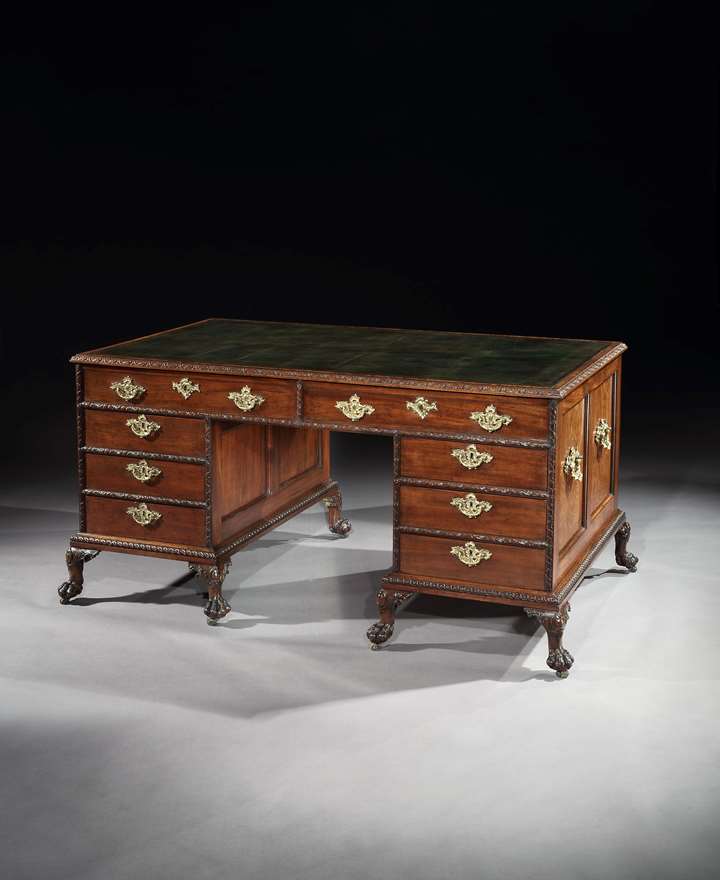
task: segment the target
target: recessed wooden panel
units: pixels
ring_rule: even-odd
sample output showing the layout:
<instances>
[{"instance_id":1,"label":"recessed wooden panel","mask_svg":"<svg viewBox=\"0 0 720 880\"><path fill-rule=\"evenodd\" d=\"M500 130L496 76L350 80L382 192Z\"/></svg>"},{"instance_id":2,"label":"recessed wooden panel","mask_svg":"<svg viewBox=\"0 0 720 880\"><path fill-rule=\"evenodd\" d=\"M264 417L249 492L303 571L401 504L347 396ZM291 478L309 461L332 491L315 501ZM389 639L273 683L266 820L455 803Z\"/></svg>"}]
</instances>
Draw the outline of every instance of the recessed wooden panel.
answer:
<instances>
[{"instance_id":1,"label":"recessed wooden panel","mask_svg":"<svg viewBox=\"0 0 720 880\"><path fill-rule=\"evenodd\" d=\"M265 496L267 488L266 426L258 424L236 424L216 421L213 425L214 455L214 509L221 519L225 520L239 510Z\"/></svg>"},{"instance_id":2,"label":"recessed wooden panel","mask_svg":"<svg viewBox=\"0 0 720 880\"><path fill-rule=\"evenodd\" d=\"M147 502L148 509L162 514L161 519L150 525L143 526L135 522L127 512L128 508L137 506L139 502L90 496L86 496L86 532L101 535L151 541L164 541L173 543L200 546L205 544L205 510L201 508L192 508L159 504Z\"/></svg>"},{"instance_id":3,"label":"recessed wooden panel","mask_svg":"<svg viewBox=\"0 0 720 880\"><path fill-rule=\"evenodd\" d=\"M152 480L143 482L136 479L128 469L128 465L138 465L140 458L112 455L100 455L87 453L86 458L86 488L137 494L152 495L181 499L203 501L205 465L153 460L149 455L146 464L161 471Z\"/></svg>"},{"instance_id":4,"label":"recessed wooden panel","mask_svg":"<svg viewBox=\"0 0 720 880\"><path fill-rule=\"evenodd\" d=\"M468 444L462 441L430 440L402 437L401 442L400 475L406 477L481 485L515 488L547 489L547 454L545 450L504 447L475 443L477 450L492 455L492 461L472 469L465 468L452 452L466 448Z\"/></svg>"},{"instance_id":5,"label":"recessed wooden panel","mask_svg":"<svg viewBox=\"0 0 720 880\"><path fill-rule=\"evenodd\" d=\"M161 427L145 439L135 435L127 424L127 420L139 417L137 413L85 409L85 444L89 446L134 451L167 453L195 457L205 457L204 421L198 419L161 416L155 415L147 418Z\"/></svg>"},{"instance_id":6,"label":"recessed wooden panel","mask_svg":"<svg viewBox=\"0 0 720 880\"><path fill-rule=\"evenodd\" d=\"M321 431L317 429L308 429L274 426L268 426L268 444L272 465L271 487L274 492L296 477L312 468L318 468L321 463Z\"/></svg>"},{"instance_id":7,"label":"recessed wooden panel","mask_svg":"<svg viewBox=\"0 0 720 880\"><path fill-rule=\"evenodd\" d=\"M546 400L498 396L471 395L443 392L431 392L421 395L415 389L399 388L382 388L375 386L354 386L349 384L308 382L304 384L303 413L308 420L340 424L359 428L369 427L415 431L465 433L478 436L507 437L546 438L548 433L548 408ZM488 405L495 405L498 414L509 416L513 420L495 431L487 431L470 417L471 413L484 411ZM336 404L348 400L354 394L358 395L361 404L371 405L375 411L357 420L347 418ZM408 402L415 402L420 395L430 403L435 403L438 409L428 412L424 420L406 406Z\"/></svg>"},{"instance_id":8,"label":"recessed wooden panel","mask_svg":"<svg viewBox=\"0 0 720 880\"><path fill-rule=\"evenodd\" d=\"M572 542L577 539L584 528L583 506L584 500L584 481L587 477L587 466L584 458L585 442L585 398L581 398L574 406L560 414L558 422L556 464L556 509L555 513L556 539L561 556ZM575 447L583 457L581 465L583 472L583 480L575 480L563 471L563 463L571 447Z\"/></svg>"},{"instance_id":9,"label":"recessed wooden panel","mask_svg":"<svg viewBox=\"0 0 720 880\"><path fill-rule=\"evenodd\" d=\"M597 443L594 438L594 431L602 418L611 426L610 439L611 444L615 442L615 435L613 390L616 374L614 374L589 393L589 435L587 468L588 490L588 515L592 521L606 504L613 492L613 451Z\"/></svg>"},{"instance_id":10,"label":"recessed wooden panel","mask_svg":"<svg viewBox=\"0 0 720 880\"><path fill-rule=\"evenodd\" d=\"M135 406L146 406L150 409L188 410L202 412L281 419L295 419L297 407L297 386L295 380L287 380L247 376L225 377L189 372L184 374L172 372L105 368L86 368L85 373L85 399L94 402L105 402L119 404L123 402L111 385L129 375L134 384L145 389L128 402ZM249 411L240 410L228 396L232 392L241 392L244 386L248 386L252 394L264 398L262 402ZM189 388L188 384L183 385L183 380L199 387L186 397L173 386L176 382L182 389Z\"/></svg>"},{"instance_id":11,"label":"recessed wooden panel","mask_svg":"<svg viewBox=\"0 0 720 880\"><path fill-rule=\"evenodd\" d=\"M544 540L546 520L546 502L541 500L499 495L474 493L478 501L492 504L491 509L474 517L467 517L452 503L453 499L464 498L467 493L458 491L402 485L399 487L400 509L400 524L422 528L536 540Z\"/></svg>"},{"instance_id":12,"label":"recessed wooden panel","mask_svg":"<svg viewBox=\"0 0 720 880\"><path fill-rule=\"evenodd\" d=\"M452 547L465 544L464 540L421 536L401 533L399 537L400 551L400 571L405 574L460 580L478 584L492 584L533 589L544 589L545 550L486 543L476 545L492 552L491 558L471 567L466 566L450 552Z\"/></svg>"}]
</instances>

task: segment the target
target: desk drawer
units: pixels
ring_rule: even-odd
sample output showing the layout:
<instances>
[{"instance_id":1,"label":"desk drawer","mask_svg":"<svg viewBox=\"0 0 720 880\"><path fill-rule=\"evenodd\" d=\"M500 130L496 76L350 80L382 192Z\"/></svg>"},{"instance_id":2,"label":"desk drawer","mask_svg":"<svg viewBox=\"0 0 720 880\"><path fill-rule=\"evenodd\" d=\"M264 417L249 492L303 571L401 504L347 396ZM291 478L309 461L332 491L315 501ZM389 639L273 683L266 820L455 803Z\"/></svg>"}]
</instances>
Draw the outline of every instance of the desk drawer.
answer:
<instances>
[{"instance_id":1,"label":"desk drawer","mask_svg":"<svg viewBox=\"0 0 720 880\"><path fill-rule=\"evenodd\" d=\"M401 485L399 489L400 511L400 524L414 527L543 541L545 537L546 517L546 502L542 500L491 494L471 493L463 491Z\"/></svg>"},{"instance_id":2,"label":"desk drawer","mask_svg":"<svg viewBox=\"0 0 720 880\"><path fill-rule=\"evenodd\" d=\"M102 455L87 453L85 466L86 488L92 489L197 501L203 501L205 496L204 476L205 472L205 465L133 457L113 455Z\"/></svg>"},{"instance_id":3,"label":"desk drawer","mask_svg":"<svg viewBox=\"0 0 720 880\"><path fill-rule=\"evenodd\" d=\"M297 386L294 380L273 379L241 376L237 377L212 376L207 374L133 370L117 370L106 368L86 368L84 376L85 400L120 404L124 401L134 406L145 406L149 409L161 409L229 414L239 416L256 416L277 419L294 419L297 411Z\"/></svg>"},{"instance_id":4,"label":"desk drawer","mask_svg":"<svg viewBox=\"0 0 720 880\"><path fill-rule=\"evenodd\" d=\"M140 502L91 496L86 496L86 529L88 533L114 537L200 546L205 545L205 510L201 508L192 508L148 502L142 509ZM136 516L153 520L146 525L139 523L128 513L129 509L141 510ZM155 518L153 514L159 514L159 518Z\"/></svg>"},{"instance_id":5,"label":"desk drawer","mask_svg":"<svg viewBox=\"0 0 720 880\"><path fill-rule=\"evenodd\" d=\"M423 479L479 485L543 490L547 489L547 452L543 449L530 449L465 443L461 441L429 440L403 437L400 442L400 476Z\"/></svg>"},{"instance_id":6,"label":"desk drawer","mask_svg":"<svg viewBox=\"0 0 720 880\"><path fill-rule=\"evenodd\" d=\"M477 584L485 584L542 590L544 586L545 550L478 542L467 542L463 540L421 536L401 533L398 537L400 548L400 571L404 574L464 581ZM473 549L482 555L486 552L491 554L489 558L483 559L473 566L461 562L461 556L473 559ZM458 548L462 556L453 553L452 548Z\"/></svg>"},{"instance_id":7,"label":"desk drawer","mask_svg":"<svg viewBox=\"0 0 720 880\"><path fill-rule=\"evenodd\" d=\"M198 419L170 417L154 415L146 417L142 414L125 412L95 410L85 409L85 445L96 447L166 453L195 457L205 457L204 421ZM140 436L133 431L133 424L137 432L146 433L146 436Z\"/></svg>"},{"instance_id":8,"label":"desk drawer","mask_svg":"<svg viewBox=\"0 0 720 880\"><path fill-rule=\"evenodd\" d=\"M367 386L355 386L350 384L307 382L304 386L304 415L308 420L352 426L357 425L359 430L366 427L434 432L464 433L477 436L545 439L548 434L548 410L546 401L526 398L496 397L445 392L427 392L423 394L414 389Z\"/></svg>"}]
</instances>

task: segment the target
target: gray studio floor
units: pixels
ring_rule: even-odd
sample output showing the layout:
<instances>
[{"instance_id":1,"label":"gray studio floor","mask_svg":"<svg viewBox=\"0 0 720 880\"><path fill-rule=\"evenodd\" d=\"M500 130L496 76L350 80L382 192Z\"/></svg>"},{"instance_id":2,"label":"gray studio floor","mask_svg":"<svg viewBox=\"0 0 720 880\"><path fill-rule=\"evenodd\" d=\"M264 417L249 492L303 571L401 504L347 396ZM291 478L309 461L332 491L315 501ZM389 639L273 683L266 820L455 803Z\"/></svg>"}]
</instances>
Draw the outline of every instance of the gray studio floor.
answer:
<instances>
[{"instance_id":1,"label":"gray studio floor","mask_svg":"<svg viewBox=\"0 0 720 880\"><path fill-rule=\"evenodd\" d=\"M205 625L198 585L179 564L106 553L88 565L85 596L71 607L59 607L54 590L64 576L63 550L76 522L71 480L6 488L2 526L1 794L0 873L11 880L178 878L413 878L699 878L719 855L719 669L718 494L700 460L665 485L652 466L625 459L622 503L633 523L632 549L641 559L638 574L604 573L615 564L609 549L601 555L575 597L566 642L577 661L567 682L557 681L545 666L545 633L515 611L456 601L421 599L404 613L388 649L370 653L363 634L374 615L374 594L380 574L391 562L389 447L380 446L380 459L360 481L353 456L337 461L355 531L346 541L328 536L320 506L302 515L237 556L225 588L234 613L217 629Z\"/></svg>"}]
</instances>

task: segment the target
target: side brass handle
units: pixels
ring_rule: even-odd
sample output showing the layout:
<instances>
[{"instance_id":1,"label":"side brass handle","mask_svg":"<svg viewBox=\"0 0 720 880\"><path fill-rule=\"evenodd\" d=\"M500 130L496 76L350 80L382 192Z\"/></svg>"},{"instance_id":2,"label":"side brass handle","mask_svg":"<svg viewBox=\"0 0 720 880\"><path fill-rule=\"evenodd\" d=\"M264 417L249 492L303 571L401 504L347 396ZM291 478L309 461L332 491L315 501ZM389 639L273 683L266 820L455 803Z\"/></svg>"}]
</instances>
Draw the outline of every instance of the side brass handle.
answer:
<instances>
[{"instance_id":1,"label":"side brass handle","mask_svg":"<svg viewBox=\"0 0 720 880\"><path fill-rule=\"evenodd\" d=\"M610 450L612 447L611 437L610 436L612 429L608 422L604 418L599 419L594 432L594 439L599 448Z\"/></svg>"},{"instance_id":2,"label":"side brass handle","mask_svg":"<svg viewBox=\"0 0 720 880\"><path fill-rule=\"evenodd\" d=\"M149 509L145 503L141 503L136 506L129 507L126 511L129 516L137 523L145 527L161 519L162 514L156 511Z\"/></svg>"},{"instance_id":3,"label":"side brass handle","mask_svg":"<svg viewBox=\"0 0 720 880\"><path fill-rule=\"evenodd\" d=\"M156 467L148 465L147 461L143 459L136 463L130 463L125 467L135 479L143 483L151 482L162 474L162 470Z\"/></svg>"},{"instance_id":4,"label":"side brass handle","mask_svg":"<svg viewBox=\"0 0 720 880\"><path fill-rule=\"evenodd\" d=\"M146 389L142 386L133 382L130 376L125 376L122 380L111 383L110 388L122 399L126 401L132 400L144 393Z\"/></svg>"},{"instance_id":5,"label":"side brass handle","mask_svg":"<svg viewBox=\"0 0 720 880\"><path fill-rule=\"evenodd\" d=\"M484 411L477 411L471 412L469 418L475 421L484 429L489 432L493 432L498 430L504 426L508 425L513 421L512 417L498 413L495 406L491 404L486 407Z\"/></svg>"},{"instance_id":6,"label":"side brass handle","mask_svg":"<svg viewBox=\"0 0 720 880\"><path fill-rule=\"evenodd\" d=\"M582 466L583 457L575 446L571 446L565 458L562 463L563 472L574 480L581 481L583 478Z\"/></svg>"},{"instance_id":7,"label":"side brass handle","mask_svg":"<svg viewBox=\"0 0 720 880\"><path fill-rule=\"evenodd\" d=\"M490 511L493 505L485 500L479 501L474 493L467 493L464 497L462 496L451 499L450 504L455 507L465 516L469 518L475 518L486 512Z\"/></svg>"},{"instance_id":8,"label":"side brass handle","mask_svg":"<svg viewBox=\"0 0 720 880\"><path fill-rule=\"evenodd\" d=\"M145 438L162 428L159 424L149 420L143 413L135 418L131 418L126 421L126 425L131 429L132 433L141 438Z\"/></svg>"},{"instance_id":9,"label":"side brass handle","mask_svg":"<svg viewBox=\"0 0 720 880\"><path fill-rule=\"evenodd\" d=\"M451 546L450 554L458 558L460 562L469 567L477 565L482 561L490 559L493 554L484 548L477 548L474 542L470 541L462 545Z\"/></svg>"},{"instance_id":10,"label":"side brass handle","mask_svg":"<svg viewBox=\"0 0 720 880\"><path fill-rule=\"evenodd\" d=\"M195 392L200 392L199 384L193 383L189 378L185 377L178 382L172 382L172 388L186 400Z\"/></svg>"},{"instance_id":11,"label":"side brass handle","mask_svg":"<svg viewBox=\"0 0 720 880\"><path fill-rule=\"evenodd\" d=\"M411 411L415 412L418 417L422 420L424 420L430 412L438 410L437 403L428 401L425 397L419 396L413 401L407 401L406 408Z\"/></svg>"},{"instance_id":12,"label":"side brass handle","mask_svg":"<svg viewBox=\"0 0 720 880\"><path fill-rule=\"evenodd\" d=\"M242 387L240 392L229 392L228 397L241 411L250 411L263 404L266 400L262 396L252 394L250 386L247 385Z\"/></svg>"},{"instance_id":13,"label":"side brass handle","mask_svg":"<svg viewBox=\"0 0 720 880\"><path fill-rule=\"evenodd\" d=\"M371 414L376 410L370 405L361 403L358 395L353 393L347 401L337 401L336 406L347 418L353 421L357 421L367 415Z\"/></svg>"},{"instance_id":14,"label":"side brass handle","mask_svg":"<svg viewBox=\"0 0 720 880\"><path fill-rule=\"evenodd\" d=\"M493 460L493 456L485 451L479 452L475 444L469 444L466 448L452 449L451 456L457 459L464 468L471 469L475 469L484 464L489 463Z\"/></svg>"}]
</instances>

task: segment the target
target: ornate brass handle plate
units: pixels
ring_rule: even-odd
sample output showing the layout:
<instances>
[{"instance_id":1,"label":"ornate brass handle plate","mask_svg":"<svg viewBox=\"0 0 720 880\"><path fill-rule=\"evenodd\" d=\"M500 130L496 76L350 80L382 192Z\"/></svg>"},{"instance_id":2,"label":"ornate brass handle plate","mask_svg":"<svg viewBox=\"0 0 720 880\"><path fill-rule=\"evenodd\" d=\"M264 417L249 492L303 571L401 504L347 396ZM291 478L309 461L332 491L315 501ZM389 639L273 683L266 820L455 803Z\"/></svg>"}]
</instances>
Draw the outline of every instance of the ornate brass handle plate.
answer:
<instances>
[{"instance_id":1,"label":"ornate brass handle plate","mask_svg":"<svg viewBox=\"0 0 720 880\"><path fill-rule=\"evenodd\" d=\"M347 401L337 401L336 406L349 420L356 421L367 415L374 413L375 408L370 405L361 403L358 395L353 393Z\"/></svg>"},{"instance_id":2,"label":"ornate brass handle plate","mask_svg":"<svg viewBox=\"0 0 720 880\"><path fill-rule=\"evenodd\" d=\"M254 395L251 391L250 386L242 386L241 392L229 392L228 397L241 411L250 411L261 405L265 402L265 398L259 395Z\"/></svg>"},{"instance_id":3,"label":"ornate brass handle plate","mask_svg":"<svg viewBox=\"0 0 720 880\"><path fill-rule=\"evenodd\" d=\"M504 426L508 425L513 421L512 417L498 413L495 406L491 404L486 407L484 411L477 411L471 412L469 418L475 421L484 429L489 432L493 432L498 430Z\"/></svg>"},{"instance_id":4,"label":"ornate brass handle plate","mask_svg":"<svg viewBox=\"0 0 720 880\"><path fill-rule=\"evenodd\" d=\"M611 437L610 436L612 429L608 422L602 418L597 423L594 433L594 439L599 448L610 450L612 447Z\"/></svg>"},{"instance_id":5,"label":"ornate brass handle plate","mask_svg":"<svg viewBox=\"0 0 720 880\"><path fill-rule=\"evenodd\" d=\"M159 520L163 516L159 512L149 509L145 503L141 503L136 506L129 507L126 511L129 516L137 523L145 527Z\"/></svg>"},{"instance_id":6,"label":"ornate brass handle plate","mask_svg":"<svg viewBox=\"0 0 720 880\"><path fill-rule=\"evenodd\" d=\"M132 433L141 438L145 438L162 428L159 424L149 420L143 413L135 418L131 418L126 421L126 425L131 429Z\"/></svg>"},{"instance_id":7,"label":"ornate brass handle plate","mask_svg":"<svg viewBox=\"0 0 720 880\"><path fill-rule=\"evenodd\" d=\"M579 451L576 447L571 446L562 464L563 472L574 480L580 481L583 479L582 464L583 458Z\"/></svg>"},{"instance_id":8,"label":"ornate brass handle plate","mask_svg":"<svg viewBox=\"0 0 720 880\"><path fill-rule=\"evenodd\" d=\"M450 455L459 461L461 465L468 469L475 469L484 464L489 463L493 460L493 456L485 451L479 452L475 444L471 444L464 448L453 449Z\"/></svg>"},{"instance_id":9,"label":"ornate brass handle plate","mask_svg":"<svg viewBox=\"0 0 720 880\"><path fill-rule=\"evenodd\" d=\"M195 392L200 392L199 384L193 383L189 378L185 377L178 382L172 382L172 388L186 400Z\"/></svg>"},{"instance_id":10,"label":"ornate brass handle plate","mask_svg":"<svg viewBox=\"0 0 720 880\"><path fill-rule=\"evenodd\" d=\"M122 380L111 383L110 388L122 399L126 401L132 400L144 393L146 389L142 386L138 384L134 384L130 376L125 376Z\"/></svg>"},{"instance_id":11,"label":"ornate brass handle plate","mask_svg":"<svg viewBox=\"0 0 720 880\"><path fill-rule=\"evenodd\" d=\"M415 412L418 417L422 420L424 420L430 412L438 410L437 403L428 401L425 397L419 396L413 401L407 401L406 406L408 410Z\"/></svg>"},{"instance_id":12,"label":"ornate brass handle plate","mask_svg":"<svg viewBox=\"0 0 720 880\"><path fill-rule=\"evenodd\" d=\"M148 465L147 461L143 459L136 463L129 463L126 468L135 479L143 483L150 482L162 474L162 470L156 467Z\"/></svg>"},{"instance_id":13,"label":"ornate brass handle plate","mask_svg":"<svg viewBox=\"0 0 720 880\"><path fill-rule=\"evenodd\" d=\"M484 500L479 501L474 493L468 493L463 497L456 497L451 500L450 504L455 507L465 516L469 518L475 518L492 509L492 504Z\"/></svg>"},{"instance_id":14,"label":"ornate brass handle plate","mask_svg":"<svg viewBox=\"0 0 720 880\"><path fill-rule=\"evenodd\" d=\"M451 546L450 554L458 558L460 562L469 567L475 566L482 561L490 559L493 554L484 548L477 548L474 542L470 541L462 545Z\"/></svg>"}]
</instances>

